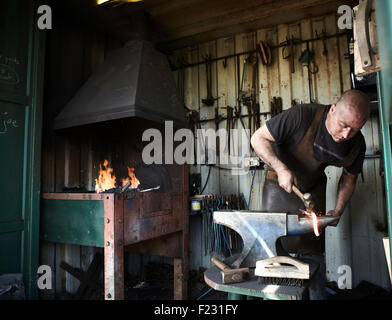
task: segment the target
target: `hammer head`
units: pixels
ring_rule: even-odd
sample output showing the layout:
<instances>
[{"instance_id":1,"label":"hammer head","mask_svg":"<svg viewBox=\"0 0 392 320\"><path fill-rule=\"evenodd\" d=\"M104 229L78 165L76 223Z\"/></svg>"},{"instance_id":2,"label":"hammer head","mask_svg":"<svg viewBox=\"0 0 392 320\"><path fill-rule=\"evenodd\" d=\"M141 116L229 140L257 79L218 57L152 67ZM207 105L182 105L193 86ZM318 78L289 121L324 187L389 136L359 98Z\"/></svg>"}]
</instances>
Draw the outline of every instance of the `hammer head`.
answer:
<instances>
[{"instance_id":1,"label":"hammer head","mask_svg":"<svg viewBox=\"0 0 392 320\"><path fill-rule=\"evenodd\" d=\"M306 208L307 209L313 210L314 208L314 203L312 199L312 197L310 193L306 193L304 194L303 195L303 201Z\"/></svg>"},{"instance_id":2,"label":"hammer head","mask_svg":"<svg viewBox=\"0 0 392 320\"><path fill-rule=\"evenodd\" d=\"M250 269L248 268L241 268L239 269L226 269L222 271L221 270L222 279L222 283L225 284L235 283L239 282L246 281L250 278Z\"/></svg>"}]
</instances>

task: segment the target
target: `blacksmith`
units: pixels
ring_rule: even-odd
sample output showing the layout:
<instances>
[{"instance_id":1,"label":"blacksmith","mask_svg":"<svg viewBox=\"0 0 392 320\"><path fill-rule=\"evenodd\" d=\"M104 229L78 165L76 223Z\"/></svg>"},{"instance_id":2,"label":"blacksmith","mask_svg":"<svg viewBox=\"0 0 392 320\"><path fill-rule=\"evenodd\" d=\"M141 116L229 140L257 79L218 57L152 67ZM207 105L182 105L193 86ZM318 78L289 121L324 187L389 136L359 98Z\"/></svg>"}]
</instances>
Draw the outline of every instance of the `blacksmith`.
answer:
<instances>
[{"instance_id":1,"label":"blacksmith","mask_svg":"<svg viewBox=\"0 0 392 320\"><path fill-rule=\"evenodd\" d=\"M366 147L364 138L360 130L366 122L370 114L370 103L368 97L359 90L349 90L344 93L338 102L329 106L314 104L297 105L268 120L265 124L254 133L251 140L252 146L259 157L267 164L266 179L263 190L262 205L261 210L266 211L298 213L300 208L304 208L302 201L292 191L293 183L304 193L310 193L315 203L315 211L325 214L326 202L326 185L327 179L323 169L330 165L343 168L337 190L337 199L334 209L326 213L328 215L341 216L347 203L351 197L355 189L357 177L362 169ZM277 244L278 255L293 253L300 255L314 255L323 256L325 249L325 239L324 233L318 237L313 235L282 237Z\"/></svg>"}]
</instances>

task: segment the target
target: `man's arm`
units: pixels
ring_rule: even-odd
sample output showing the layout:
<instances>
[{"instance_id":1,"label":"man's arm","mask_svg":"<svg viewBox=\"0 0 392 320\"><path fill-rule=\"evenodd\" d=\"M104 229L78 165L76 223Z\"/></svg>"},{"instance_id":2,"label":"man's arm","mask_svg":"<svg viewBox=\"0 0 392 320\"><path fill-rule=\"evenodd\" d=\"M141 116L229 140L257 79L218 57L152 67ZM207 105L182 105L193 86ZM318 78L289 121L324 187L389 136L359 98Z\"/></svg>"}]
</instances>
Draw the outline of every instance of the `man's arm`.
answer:
<instances>
[{"instance_id":1,"label":"man's arm","mask_svg":"<svg viewBox=\"0 0 392 320\"><path fill-rule=\"evenodd\" d=\"M357 175L349 173L344 167L343 171L338 184L336 205L334 210L330 210L327 215L337 216L341 216L347 203L351 197L355 189L357 177ZM332 226L336 226L338 222L334 223L336 224L332 224Z\"/></svg>"},{"instance_id":2,"label":"man's arm","mask_svg":"<svg viewBox=\"0 0 392 320\"><path fill-rule=\"evenodd\" d=\"M263 161L266 164L275 170L278 175L278 183L286 192L291 193L292 189L292 185L294 180L294 175L287 167L284 163L279 160L274 151L271 143L275 142L275 140L270 133L266 125L265 124L257 130L251 137L251 142L252 146L256 153Z\"/></svg>"}]
</instances>

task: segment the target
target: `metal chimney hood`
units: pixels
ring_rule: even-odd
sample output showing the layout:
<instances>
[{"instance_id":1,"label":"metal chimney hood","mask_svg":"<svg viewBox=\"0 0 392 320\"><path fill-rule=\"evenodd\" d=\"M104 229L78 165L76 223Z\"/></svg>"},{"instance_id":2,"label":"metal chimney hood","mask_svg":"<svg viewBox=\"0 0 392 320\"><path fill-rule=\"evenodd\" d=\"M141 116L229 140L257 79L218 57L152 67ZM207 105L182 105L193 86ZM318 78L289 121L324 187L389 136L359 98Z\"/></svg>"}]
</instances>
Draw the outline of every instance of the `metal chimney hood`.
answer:
<instances>
[{"instance_id":1,"label":"metal chimney hood","mask_svg":"<svg viewBox=\"0 0 392 320\"><path fill-rule=\"evenodd\" d=\"M173 120L175 127L186 127L184 104L180 97L166 56L156 50L151 42L144 40L134 40L128 42L125 47L112 52L98 69L91 76L55 119L54 128L59 129L130 117L137 117L162 123L166 120Z\"/></svg>"}]
</instances>

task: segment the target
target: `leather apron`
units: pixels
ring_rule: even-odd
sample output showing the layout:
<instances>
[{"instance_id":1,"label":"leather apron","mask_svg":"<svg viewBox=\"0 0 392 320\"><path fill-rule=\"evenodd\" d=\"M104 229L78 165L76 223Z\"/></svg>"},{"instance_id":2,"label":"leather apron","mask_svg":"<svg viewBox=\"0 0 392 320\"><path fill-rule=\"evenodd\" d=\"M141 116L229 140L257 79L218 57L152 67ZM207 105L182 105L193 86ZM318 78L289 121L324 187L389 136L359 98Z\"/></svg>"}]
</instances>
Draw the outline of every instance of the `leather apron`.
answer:
<instances>
[{"instance_id":1,"label":"leather apron","mask_svg":"<svg viewBox=\"0 0 392 320\"><path fill-rule=\"evenodd\" d=\"M279 157L282 162L292 171L296 178L296 185L303 193L310 192L315 205L315 211L320 212L325 215L326 199L326 186L327 180L324 170L327 166L331 165L339 167L346 167L351 165L358 155L360 147L359 143L356 143L344 159L334 162L322 162L316 159L314 153L314 143L318 127L322 118L323 114L326 110L326 106L319 106L310 126L301 141L293 151ZM265 183L263 188L262 207L262 211L275 212L285 212L295 214L300 213L300 209L305 210L304 204L295 193L288 193L279 186L276 173L271 169L267 169ZM314 233L297 236L285 236L280 238L277 242L277 251L278 255L287 255L288 253L311 254L323 254L325 249L325 234L323 231L320 236L316 237Z\"/></svg>"}]
</instances>

